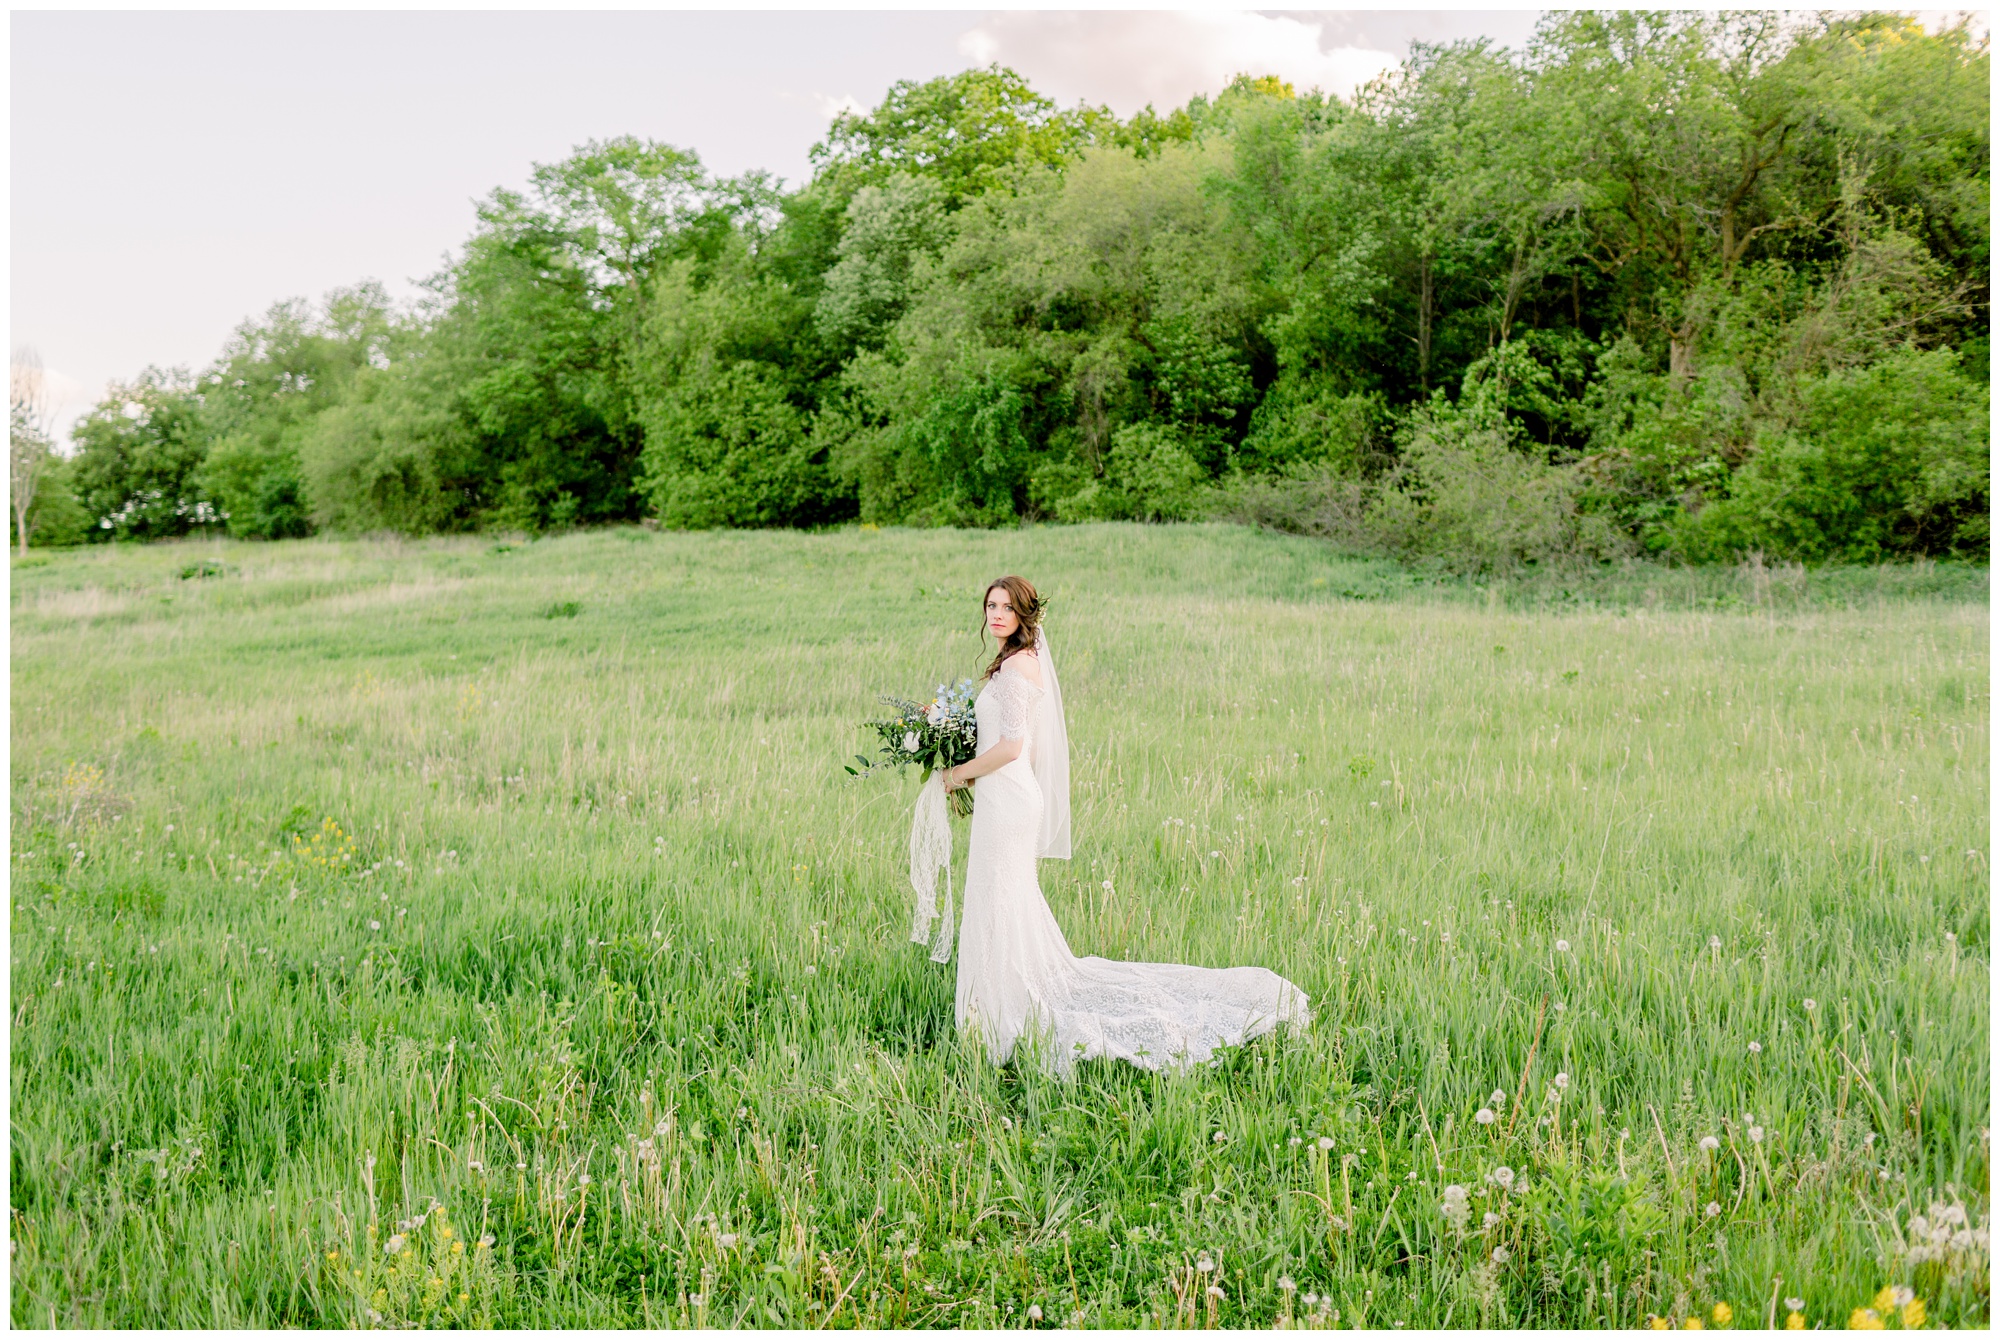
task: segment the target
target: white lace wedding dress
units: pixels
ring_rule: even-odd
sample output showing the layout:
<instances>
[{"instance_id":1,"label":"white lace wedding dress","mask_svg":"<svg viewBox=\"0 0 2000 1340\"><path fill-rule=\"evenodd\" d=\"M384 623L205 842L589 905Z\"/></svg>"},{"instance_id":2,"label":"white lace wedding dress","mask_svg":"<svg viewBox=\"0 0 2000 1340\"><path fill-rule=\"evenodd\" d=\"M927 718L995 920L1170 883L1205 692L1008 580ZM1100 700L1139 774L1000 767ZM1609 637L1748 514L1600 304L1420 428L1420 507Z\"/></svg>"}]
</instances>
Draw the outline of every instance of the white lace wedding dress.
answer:
<instances>
[{"instance_id":1,"label":"white lace wedding dress","mask_svg":"<svg viewBox=\"0 0 2000 1340\"><path fill-rule=\"evenodd\" d=\"M1042 706L1043 689L1017 667L1011 656L975 699L980 754L1004 738L1023 740L1023 753L1007 765L975 779L956 994L958 1028L982 1043L995 1064L1004 1063L1023 1042L1037 1051L1043 1068L1066 1077L1078 1060L1094 1057L1123 1058L1147 1069L1176 1069L1208 1060L1217 1046L1238 1044L1284 1023L1297 1033L1311 1020L1307 995L1270 969L1248 966L1216 968L1074 956L1038 884L1036 853L1044 801L1031 758L1034 736L1031 714Z\"/></svg>"}]
</instances>

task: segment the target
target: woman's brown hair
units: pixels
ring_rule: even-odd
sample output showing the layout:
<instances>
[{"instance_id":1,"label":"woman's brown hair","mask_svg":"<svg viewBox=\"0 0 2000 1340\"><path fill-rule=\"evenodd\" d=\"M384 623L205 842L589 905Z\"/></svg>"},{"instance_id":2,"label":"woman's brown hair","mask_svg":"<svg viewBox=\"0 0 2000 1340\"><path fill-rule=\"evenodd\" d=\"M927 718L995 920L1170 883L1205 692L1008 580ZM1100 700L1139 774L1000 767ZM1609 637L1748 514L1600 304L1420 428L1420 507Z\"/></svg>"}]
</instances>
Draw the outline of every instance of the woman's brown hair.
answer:
<instances>
[{"instance_id":1,"label":"woman's brown hair","mask_svg":"<svg viewBox=\"0 0 2000 1340\"><path fill-rule=\"evenodd\" d=\"M1018 620L1017 629L1001 643L997 654L986 670L984 677L989 679L998 672L1007 657L1021 650L1034 648L1044 604L1032 584L1020 576L1008 575L995 579L983 590L981 624L982 642L986 628L984 606L992 590L998 588L1006 591Z\"/></svg>"}]
</instances>

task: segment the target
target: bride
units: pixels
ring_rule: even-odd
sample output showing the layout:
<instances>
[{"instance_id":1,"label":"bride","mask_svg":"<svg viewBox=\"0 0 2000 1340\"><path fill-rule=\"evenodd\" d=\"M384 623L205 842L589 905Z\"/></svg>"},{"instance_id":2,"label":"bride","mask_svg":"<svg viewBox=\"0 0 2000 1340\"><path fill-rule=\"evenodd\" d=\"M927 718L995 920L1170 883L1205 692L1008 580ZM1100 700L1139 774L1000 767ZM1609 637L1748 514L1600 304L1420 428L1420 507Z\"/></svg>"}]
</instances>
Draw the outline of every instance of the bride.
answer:
<instances>
[{"instance_id":1,"label":"bride","mask_svg":"<svg viewBox=\"0 0 2000 1340\"><path fill-rule=\"evenodd\" d=\"M1074 956L1039 887L1036 859L1070 857L1067 739L1060 691L1034 587L1018 576L993 581L984 593L985 619L1000 645L975 704L979 738L975 759L933 775L919 797L911 850L917 909L912 940L932 940L932 957L941 962L950 957L949 834L943 793L976 781L956 989L956 1024L1001 1065L1022 1046L1050 1073L1068 1077L1078 1059L1120 1057L1147 1069L1179 1069L1209 1059L1217 1046L1238 1044L1285 1023L1296 1034L1310 1022L1309 998L1297 986L1265 967L1212 968ZM935 901L935 880L942 870L948 889L941 920Z\"/></svg>"}]
</instances>

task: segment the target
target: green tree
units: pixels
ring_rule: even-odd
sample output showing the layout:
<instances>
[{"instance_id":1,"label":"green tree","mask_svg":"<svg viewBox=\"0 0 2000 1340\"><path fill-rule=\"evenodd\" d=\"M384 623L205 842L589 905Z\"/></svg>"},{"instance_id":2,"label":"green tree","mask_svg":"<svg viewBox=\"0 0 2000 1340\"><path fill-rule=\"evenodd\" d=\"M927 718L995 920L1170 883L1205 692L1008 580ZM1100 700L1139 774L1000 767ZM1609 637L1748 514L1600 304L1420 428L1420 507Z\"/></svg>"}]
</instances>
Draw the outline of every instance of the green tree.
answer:
<instances>
[{"instance_id":1,"label":"green tree","mask_svg":"<svg viewBox=\"0 0 2000 1340\"><path fill-rule=\"evenodd\" d=\"M71 432L77 447L73 478L74 494L93 521L93 539L155 539L180 535L198 527L220 524L228 519L202 489L198 473L207 453L202 393L187 370L148 368L132 381L113 385L103 399L81 417Z\"/></svg>"},{"instance_id":2,"label":"green tree","mask_svg":"<svg viewBox=\"0 0 2000 1340\"><path fill-rule=\"evenodd\" d=\"M391 318L390 301L380 285L373 282L332 292L318 310L300 299L275 304L261 321L240 324L218 360L201 379L207 452L199 474L203 490L227 516L230 533L242 537L279 538L310 533L312 521L302 486L299 456L300 440L320 414L341 401L358 371L386 360Z\"/></svg>"},{"instance_id":3,"label":"green tree","mask_svg":"<svg viewBox=\"0 0 2000 1340\"><path fill-rule=\"evenodd\" d=\"M1061 166L1116 125L1116 118L1103 108L1060 109L1016 72L996 65L921 82L897 81L879 106L867 113L842 112L810 154L819 182L844 200L866 185L880 185L899 172L932 177L943 188L945 207L953 210L988 192L1010 189L1022 170L1036 166Z\"/></svg>"}]
</instances>

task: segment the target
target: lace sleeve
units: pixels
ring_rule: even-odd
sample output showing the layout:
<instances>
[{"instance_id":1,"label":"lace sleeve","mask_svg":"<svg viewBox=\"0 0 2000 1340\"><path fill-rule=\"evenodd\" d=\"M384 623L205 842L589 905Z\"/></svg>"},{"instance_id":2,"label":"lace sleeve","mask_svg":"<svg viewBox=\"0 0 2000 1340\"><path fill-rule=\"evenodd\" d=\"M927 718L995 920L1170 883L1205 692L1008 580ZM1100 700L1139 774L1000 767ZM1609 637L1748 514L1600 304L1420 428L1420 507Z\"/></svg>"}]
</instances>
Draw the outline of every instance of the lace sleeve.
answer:
<instances>
[{"instance_id":1,"label":"lace sleeve","mask_svg":"<svg viewBox=\"0 0 2000 1340\"><path fill-rule=\"evenodd\" d=\"M1042 691L1020 671L1008 667L995 677L993 683L999 709L998 733L1003 739L1022 739L1027 735L1033 708Z\"/></svg>"}]
</instances>

